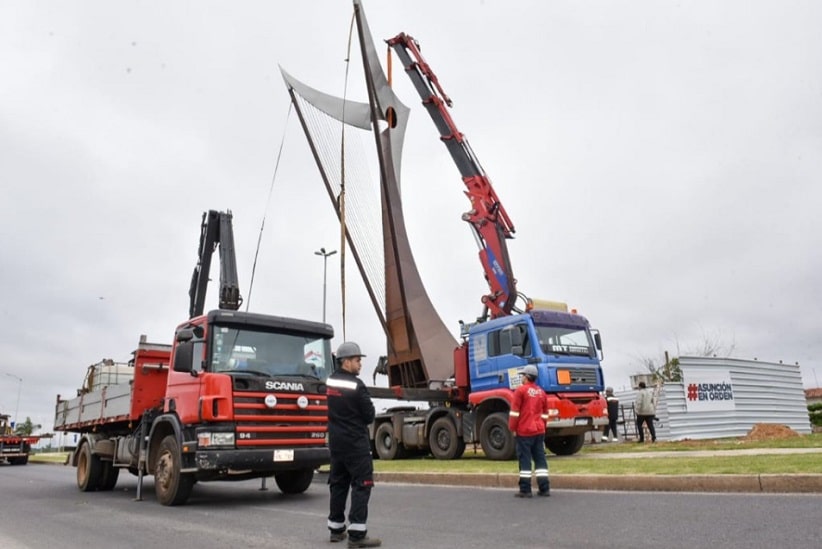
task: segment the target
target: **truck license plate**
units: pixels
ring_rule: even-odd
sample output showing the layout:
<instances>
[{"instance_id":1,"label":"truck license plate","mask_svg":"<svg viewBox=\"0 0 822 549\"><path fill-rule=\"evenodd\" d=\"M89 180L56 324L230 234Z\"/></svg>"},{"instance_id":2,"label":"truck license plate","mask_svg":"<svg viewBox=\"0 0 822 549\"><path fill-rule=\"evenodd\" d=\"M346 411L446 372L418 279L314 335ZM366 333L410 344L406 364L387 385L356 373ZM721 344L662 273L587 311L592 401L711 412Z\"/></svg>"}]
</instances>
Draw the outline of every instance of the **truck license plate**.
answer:
<instances>
[{"instance_id":1,"label":"truck license plate","mask_svg":"<svg viewBox=\"0 0 822 549\"><path fill-rule=\"evenodd\" d=\"M575 425L587 425L589 422L589 418L575 418Z\"/></svg>"},{"instance_id":2,"label":"truck license plate","mask_svg":"<svg viewBox=\"0 0 822 549\"><path fill-rule=\"evenodd\" d=\"M274 450L274 462L289 462L294 460L294 450L288 449L290 450Z\"/></svg>"}]
</instances>

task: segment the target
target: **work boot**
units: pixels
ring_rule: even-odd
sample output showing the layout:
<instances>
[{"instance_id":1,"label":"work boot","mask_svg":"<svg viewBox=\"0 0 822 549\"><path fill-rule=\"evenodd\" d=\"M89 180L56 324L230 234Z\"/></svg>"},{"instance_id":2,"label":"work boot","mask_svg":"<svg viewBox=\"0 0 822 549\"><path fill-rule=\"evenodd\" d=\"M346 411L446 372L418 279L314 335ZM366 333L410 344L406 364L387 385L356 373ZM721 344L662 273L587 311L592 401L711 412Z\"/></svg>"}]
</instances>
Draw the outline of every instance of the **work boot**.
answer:
<instances>
[{"instance_id":1,"label":"work boot","mask_svg":"<svg viewBox=\"0 0 822 549\"><path fill-rule=\"evenodd\" d=\"M347 535L346 531L343 531L339 532L331 532L330 535L329 542L333 543L340 542L344 541L346 539Z\"/></svg>"},{"instance_id":2,"label":"work boot","mask_svg":"<svg viewBox=\"0 0 822 549\"><path fill-rule=\"evenodd\" d=\"M357 539L349 538L348 544L348 548L360 548L377 547L381 546L381 539L365 537Z\"/></svg>"},{"instance_id":3,"label":"work boot","mask_svg":"<svg viewBox=\"0 0 822 549\"><path fill-rule=\"evenodd\" d=\"M550 480L548 480L540 485L539 490L537 494L537 496L542 497L549 497L550 495Z\"/></svg>"}]
</instances>

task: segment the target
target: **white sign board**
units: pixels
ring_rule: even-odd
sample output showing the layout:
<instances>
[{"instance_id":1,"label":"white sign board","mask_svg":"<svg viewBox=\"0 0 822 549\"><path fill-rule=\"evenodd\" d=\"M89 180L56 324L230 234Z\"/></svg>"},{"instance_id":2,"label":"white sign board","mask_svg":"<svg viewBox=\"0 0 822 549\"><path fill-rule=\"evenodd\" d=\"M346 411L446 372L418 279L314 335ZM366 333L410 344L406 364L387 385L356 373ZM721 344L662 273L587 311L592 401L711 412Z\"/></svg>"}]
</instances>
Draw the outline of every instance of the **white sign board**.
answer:
<instances>
[{"instance_id":1,"label":"white sign board","mask_svg":"<svg viewBox=\"0 0 822 549\"><path fill-rule=\"evenodd\" d=\"M733 388L729 371L725 370L714 370L690 373L683 376L683 382L686 400L686 407L688 412L729 410L735 410L735 405Z\"/></svg>"}]
</instances>

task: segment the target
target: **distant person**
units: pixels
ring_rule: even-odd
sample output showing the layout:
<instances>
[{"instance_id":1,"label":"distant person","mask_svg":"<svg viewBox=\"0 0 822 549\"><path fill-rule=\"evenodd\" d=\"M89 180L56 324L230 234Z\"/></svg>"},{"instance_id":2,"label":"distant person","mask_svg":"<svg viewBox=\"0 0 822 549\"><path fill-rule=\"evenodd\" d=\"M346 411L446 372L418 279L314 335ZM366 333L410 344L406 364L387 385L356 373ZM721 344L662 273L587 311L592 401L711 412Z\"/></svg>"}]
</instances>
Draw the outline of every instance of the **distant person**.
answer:
<instances>
[{"instance_id":1,"label":"distant person","mask_svg":"<svg viewBox=\"0 0 822 549\"><path fill-rule=\"evenodd\" d=\"M522 381L521 385L515 390L511 410L509 414L509 428L516 437L516 449L519 462L519 489L515 497L532 497L532 460L539 491L537 495L545 497L550 496L550 485L548 475L548 467L545 452L545 432L548 419L548 401L546 393L535 382L538 376L537 368L533 365L527 365L520 374Z\"/></svg>"},{"instance_id":2,"label":"distant person","mask_svg":"<svg viewBox=\"0 0 822 549\"><path fill-rule=\"evenodd\" d=\"M330 542L342 542L348 537L348 548L379 547L382 540L367 537L368 504L373 483L373 466L368 428L375 418L375 408L363 381L359 377L362 355L359 345L353 342L343 342L337 350L336 357L338 367L327 379L328 414L329 418L328 431L331 463L328 482L330 490L330 509L327 525L330 532ZM351 493L351 504L348 517L348 527L346 533L345 511L350 487Z\"/></svg>"},{"instance_id":3,"label":"distant person","mask_svg":"<svg viewBox=\"0 0 822 549\"><path fill-rule=\"evenodd\" d=\"M643 424L647 425L648 430L651 436L652 443L656 441L656 436L654 424L655 412L655 405L653 399L653 394L651 390L647 388L645 382L640 382L635 404L636 422L639 440L638 443L644 443L644 435Z\"/></svg>"},{"instance_id":4,"label":"distant person","mask_svg":"<svg viewBox=\"0 0 822 549\"><path fill-rule=\"evenodd\" d=\"M609 432L612 433L613 441L618 442L617 424L619 411L619 402L618 398L614 396L614 392L612 387L607 387L605 396L607 405L608 421L610 422L605 426L602 439L605 443L609 441Z\"/></svg>"}]
</instances>

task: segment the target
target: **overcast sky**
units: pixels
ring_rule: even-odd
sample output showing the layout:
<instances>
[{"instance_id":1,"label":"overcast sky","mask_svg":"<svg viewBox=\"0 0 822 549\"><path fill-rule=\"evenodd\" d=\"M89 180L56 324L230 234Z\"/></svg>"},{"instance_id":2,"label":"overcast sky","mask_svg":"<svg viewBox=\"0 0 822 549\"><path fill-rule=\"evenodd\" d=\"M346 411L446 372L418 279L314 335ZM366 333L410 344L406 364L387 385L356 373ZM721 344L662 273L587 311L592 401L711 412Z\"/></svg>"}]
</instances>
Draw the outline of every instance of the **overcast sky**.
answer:
<instances>
[{"instance_id":1,"label":"overcast sky","mask_svg":"<svg viewBox=\"0 0 822 549\"><path fill-rule=\"evenodd\" d=\"M452 115L487 171L518 232L509 247L519 288L531 297L567 301L603 332L606 384L624 388L646 358L690 353L706 340L717 341L739 358L801 363L805 387L815 387L822 376L822 253L820 249L822 190L822 3L814 1L639 1L365 0L366 11L375 40L406 32L419 40L424 55L454 103ZM324 263L313 251L340 248L334 214L288 99L277 65L309 84L342 96L351 5L348 0L297 2L91 2L3 0L0 13L0 413L17 413L51 429L56 394L73 397L89 365L104 358L126 361L143 333L155 342L170 342L176 325L188 318L188 285L196 257L202 211L232 209L243 293L246 297L261 220L266 219L250 306L253 311L321 320ZM424 282L447 326L477 317L486 288L470 229L459 217L469 207L459 175L409 82L395 73L397 93L412 110L403 165L403 190L408 230ZM348 272L346 336L364 345L366 379L386 344L355 271ZM339 254L328 258L327 319L342 336ZM348 97L365 100L364 85L351 81ZM277 177L272 180L280 143L284 148Z\"/></svg>"}]
</instances>

